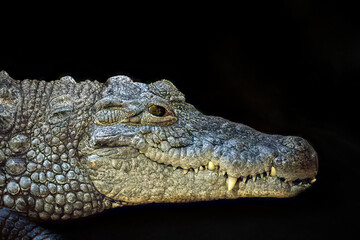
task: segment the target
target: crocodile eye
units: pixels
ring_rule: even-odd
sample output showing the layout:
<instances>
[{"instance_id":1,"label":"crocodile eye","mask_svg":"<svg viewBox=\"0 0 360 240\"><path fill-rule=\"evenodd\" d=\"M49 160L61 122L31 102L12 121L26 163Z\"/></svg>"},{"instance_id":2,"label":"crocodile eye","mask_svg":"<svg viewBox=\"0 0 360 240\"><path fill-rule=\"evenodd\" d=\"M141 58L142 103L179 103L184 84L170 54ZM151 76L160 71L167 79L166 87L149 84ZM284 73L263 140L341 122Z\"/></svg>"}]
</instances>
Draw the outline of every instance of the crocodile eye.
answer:
<instances>
[{"instance_id":1,"label":"crocodile eye","mask_svg":"<svg viewBox=\"0 0 360 240\"><path fill-rule=\"evenodd\" d=\"M142 120L142 124L146 125L161 126L168 126L174 124L177 120L177 118L175 114L170 107L153 104L149 104L147 110L143 115Z\"/></svg>"},{"instance_id":2,"label":"crocodile eye","mask_svg":"<svg viewBox=\"0 0 360 240\"><path fill-rule=\"evenodd\" d=\"M155 116L159 117L163 117L166 113L166 109L164 107L157 105L151 105L148 110L149 112L150 113Z\"/></svg>"}]
</instances>

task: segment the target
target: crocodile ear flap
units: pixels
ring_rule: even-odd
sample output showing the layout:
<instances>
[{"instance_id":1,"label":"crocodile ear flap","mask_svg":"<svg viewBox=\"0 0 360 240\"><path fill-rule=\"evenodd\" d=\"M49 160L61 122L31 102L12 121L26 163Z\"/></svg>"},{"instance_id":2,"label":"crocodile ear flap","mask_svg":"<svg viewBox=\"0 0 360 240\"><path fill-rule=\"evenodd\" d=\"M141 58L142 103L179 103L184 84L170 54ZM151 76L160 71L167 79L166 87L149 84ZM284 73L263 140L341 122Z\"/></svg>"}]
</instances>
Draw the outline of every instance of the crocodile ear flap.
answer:
<instances>
[{"instance_id":1,"label":"crocodile ear flap","mask_svg":"<svg viewBox=\"0 0 360 240\"><path fill-rule=\"evenodd\" d=\"M148 85L149 91L156 95L157 95L168 100L172 102L185 102L185 97L170 81L163 79L165 80L160 80L155 82Z\"/></svg>"},{"instance_id":2,"label":"crocodile ear flap","mask_svg":"<svg viewBox=\"0 0 360 240\"><path fill-rule=\"evenodd\" d=\"M19 89L16 85L15 80L12 79L5 71L1 71L0 74L0 132L3 133L9 131L13 126L15 122L15 117L17 106L20 101L20 93Z\"/></svg>"}]
</instances>

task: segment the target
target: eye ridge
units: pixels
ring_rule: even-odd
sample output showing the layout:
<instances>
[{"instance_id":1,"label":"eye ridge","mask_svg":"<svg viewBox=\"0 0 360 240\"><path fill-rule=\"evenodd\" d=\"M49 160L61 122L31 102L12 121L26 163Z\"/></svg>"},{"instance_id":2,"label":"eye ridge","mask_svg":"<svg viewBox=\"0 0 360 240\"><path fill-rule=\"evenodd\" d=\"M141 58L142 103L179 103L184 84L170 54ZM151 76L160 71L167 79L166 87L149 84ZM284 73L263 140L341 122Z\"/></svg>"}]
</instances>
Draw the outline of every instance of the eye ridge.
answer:
<instances>
[{"instance_id":1,"label":"eye ridge","mask_svg":"<svg viewBox=\"0 0 360 240\"><path fill-rule=\"evenodd\" d=\"M153 115L158 117L162 117L166 115L167 111L166 108L158 105L150 105L148 109L149 113Z\"/></svg>"},{"instance_id":2,"label":"eye ridge","mask_svg":"<svg viewBox=\"0 0 360 240\"><path fill-rule=\"evenodd\" d=\"M102 110L114 110L123 108L123 103L121 101L115 100L104 99L102 100L101 100L95 104L95 111L98 112Z\"/></svg>"}]
</instances>

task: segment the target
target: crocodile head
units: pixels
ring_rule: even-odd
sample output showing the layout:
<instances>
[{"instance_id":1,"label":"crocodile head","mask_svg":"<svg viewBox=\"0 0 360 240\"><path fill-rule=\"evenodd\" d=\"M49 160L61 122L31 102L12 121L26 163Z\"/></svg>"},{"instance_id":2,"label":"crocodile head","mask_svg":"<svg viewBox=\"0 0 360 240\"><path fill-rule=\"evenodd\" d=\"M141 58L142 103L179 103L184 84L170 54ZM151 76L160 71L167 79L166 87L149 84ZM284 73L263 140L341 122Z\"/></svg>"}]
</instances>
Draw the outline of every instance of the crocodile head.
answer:
<instances>
[{"instance_id":1,"label":"crocodile head","mask_svg":"<svg viewBox=\"0 0 360 240\"><path fill-rule=\"evenodd\" d=\"M163 80L150 84L136 83L123 75L109 78L90 112L91 120L79 145L81 163L87 170L90 178L98 191L111 199L133 204L157 202L183 202L246 197L288 197L296 195L311 186L315 179L318 168L317 154L307 141L299 137L264 134L240 123L236 123L217 117L203 115L185 100L184 96L170 81Z\"/></svg>"}]
</instances>

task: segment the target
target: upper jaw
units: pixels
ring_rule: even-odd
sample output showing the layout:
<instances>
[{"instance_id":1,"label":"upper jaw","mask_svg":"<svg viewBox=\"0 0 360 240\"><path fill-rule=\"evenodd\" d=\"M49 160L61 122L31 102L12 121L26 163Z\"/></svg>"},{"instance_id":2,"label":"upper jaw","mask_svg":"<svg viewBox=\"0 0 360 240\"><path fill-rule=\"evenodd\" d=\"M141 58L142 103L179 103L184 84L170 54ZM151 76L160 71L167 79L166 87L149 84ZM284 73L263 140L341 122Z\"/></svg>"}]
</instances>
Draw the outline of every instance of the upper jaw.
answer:
<instances>
[{"instance_id":1,"label":"upper jaw","mask_svg":"<svg viewBox=\"0 0 360 240\"><path fill-rule=\"evenodd\" d=\"M242 183L257 182L257 186L272 186L276 188L275 184L283 186L284 196L292 196L307 188L317 180L315 179L318 169L318 161L317 154L309 143L305 140L299 137L259 134L255 145L235 139L231 139L216 145L209 153L209 149L203 153L201 166L176 165L172 165L165 161L159 161L165 165L169 165L175 169L181 167L185 175L190 170L197 172L204 169L217 172L219 176L225 176L228 191L235 189L241 189ZM154 161L158 161L163 158L159 154L146 152L143 154Z\"/></svg>"},{"instance_id":2,"label":"upper jaw","mask_svg":"<svg viewBox=\"0 0 360 240\"><path fill-rule=\"evenodd\" d=\"M314 150L304 139L295 137L288 137L262 134L244 126L240 129L236 124L233 128L235 133L233 138L220 140L214 137L211 140L208 135L205 142L213 142L205 147L204 143L200 144L202 151L195 151L196 159L185 158L181 154L181 150L188 146L177 148L178 154L169 154L161 151L161 148L150 148L148 143L144 134L152 133L144 128L143 133L139 132L135 133L132 127L117 128L116 126L104 127L96 128L92 133L91 144L96 148L130 146L136 149L149 160L156 162L175 169L183 172L185 179L189 173L195 178L200 170L215 172L223 184L223 191L228 192L221 195L230 198L246 196L259 197L263 196L272 197L286 197L295 195L307 188L315 181L315 177L318 169L317 156ZM244 136L241 131L248 133L248 139L238 136ZM197 139L205 139L201 136L197 136Z\"/></svg>"}]
</instances>

